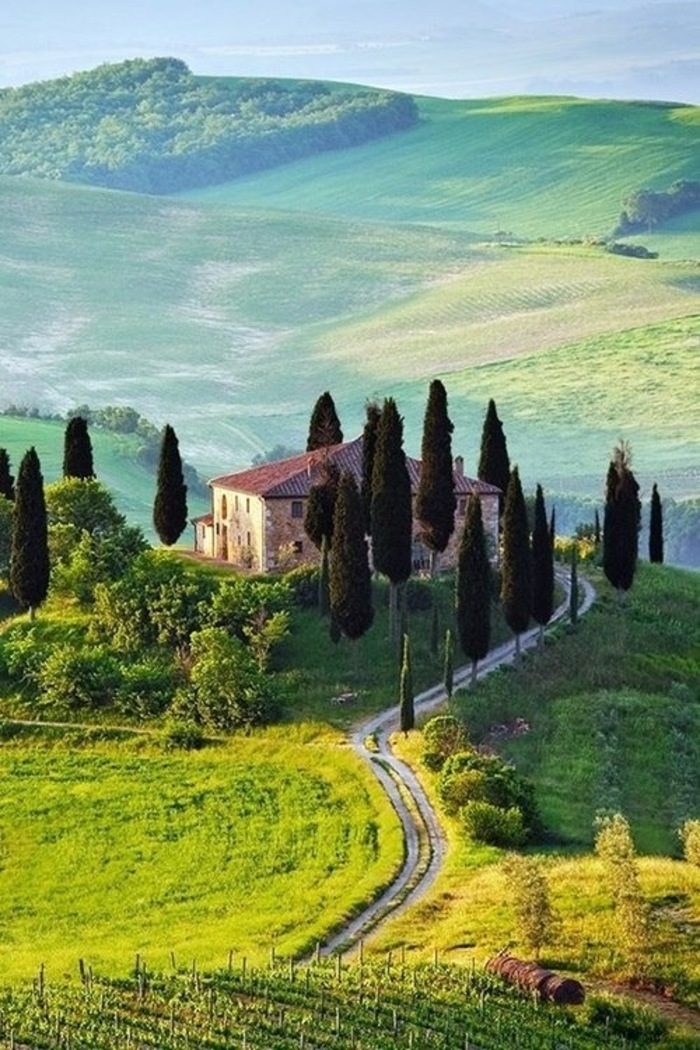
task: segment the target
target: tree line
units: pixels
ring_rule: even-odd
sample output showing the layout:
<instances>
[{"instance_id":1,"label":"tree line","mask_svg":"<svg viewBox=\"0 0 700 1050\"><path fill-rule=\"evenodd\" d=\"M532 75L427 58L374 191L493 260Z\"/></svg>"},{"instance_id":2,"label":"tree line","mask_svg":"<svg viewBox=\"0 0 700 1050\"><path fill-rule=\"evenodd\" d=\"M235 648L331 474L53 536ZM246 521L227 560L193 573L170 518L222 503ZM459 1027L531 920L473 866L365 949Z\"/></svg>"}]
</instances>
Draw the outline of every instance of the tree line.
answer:
<instances>
[{"instance_id":1,"label":"tree line","mask_svg":"<svg viewBox=\"0 0 700 1050\"><path fill-rule=\"evenodd\" d=\"M255 79L196 78L182 61L172 58L136 59L53 80L0 91L0 174L60 179L137 192L163 194L210 185L327 150L342 149L412 127L417 121L417 108L411 96L381 90L332 91L320 82L289 82Z\"/></svg>"},{"instance_id":2,"label":"tree line","mask_svg":"<svg viewBox=\"0 0 700 1050\"><path fill-rule=\"evenodd\" d=\"M621 215L613 236L652 230L672 218L696 209L700 206L700 181L678 180L673 183L668 190L657 191L644 188L634 191L624 199Z\"/></svg>"}]
</instances>

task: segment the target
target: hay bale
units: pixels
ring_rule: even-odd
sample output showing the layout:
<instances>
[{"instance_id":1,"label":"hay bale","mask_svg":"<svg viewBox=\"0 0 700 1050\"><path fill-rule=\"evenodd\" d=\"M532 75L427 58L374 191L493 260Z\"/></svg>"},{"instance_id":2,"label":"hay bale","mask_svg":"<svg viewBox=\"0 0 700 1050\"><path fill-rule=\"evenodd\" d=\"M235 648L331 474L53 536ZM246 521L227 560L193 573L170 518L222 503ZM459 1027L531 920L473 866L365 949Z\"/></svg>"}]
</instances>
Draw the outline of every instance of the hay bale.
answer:
<instances>
[{"instance_id":1,"label":"hay bale","mask_svg":"<svg viewBox=\"0 0 700 1050\"><path fill-rule=\"evenodd\" d=\"M562 1005L580 1005L585 1000L585 990L579 981L564 977L542 967L536 962L521 960L505 952L501 952L486 962L485 969L521 989L538 995L542 1000Z\"/></svg>"}]
</instances>

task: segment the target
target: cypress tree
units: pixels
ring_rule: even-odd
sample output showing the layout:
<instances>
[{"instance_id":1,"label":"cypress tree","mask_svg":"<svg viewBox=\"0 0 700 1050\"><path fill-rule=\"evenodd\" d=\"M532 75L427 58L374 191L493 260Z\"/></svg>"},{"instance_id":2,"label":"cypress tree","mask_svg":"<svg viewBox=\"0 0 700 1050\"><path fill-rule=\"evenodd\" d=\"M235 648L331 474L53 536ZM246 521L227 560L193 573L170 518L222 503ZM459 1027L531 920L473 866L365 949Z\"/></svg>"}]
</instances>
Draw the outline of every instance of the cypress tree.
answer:
<instances>
[{"instance_id":1,"label":"cypress tree","mask_svg":"<svg viewBox=\"0 0 700 1050\"><path fill-rule=\"evenodd\" d=\"M456 584L456 627L462 651L472 660L472 685L476 680L478 661L486 656L489 650L491 627L491 573L483 524L481 501L474 493L469 499L464 528L459 549Z\"/></svg>"},{"instance_id":2,"label":"cypress tree","mask_svg":"<svg viewBox=\"0 0 700 1050\"><path fill-rule=\"evenodd\" d=\"M574 541L571 551L570 580L569 585L569 617L571 625L575 627L578 622L578 576L577 572L578 554L578 547Z\"/></svg>"},{"instance_id":3,"label":"cypress tree","mask_svg":"<svg viewBox=\"0 0 700 1050\"><path fill-rule=\"evenodd\" d=\"M371 517L372 556L375 569L390 580L390 631L392 640L396 642L398 622L398 588L409 578L411 571L412 527L411 487L403 447L403 423L393 399L385 400L378 427L373 470Z\"/></svg>"},{"instance_id":4,"label":"cypress tree","mask_svg":"<svg viewBox=\"0 0 700 1050\"><path fill-rule=\"evenodd\" d=\"M157 485L153 511L153 520L156 531L162 543L169 546L176 542L186 527L187 521L187 487L184 480L178 441L174 429L167 423L163 432L157 478Z\"/></svg>"},{"instance_id":5,"label":"cypress tree","mask_svg":"<svg viewBox=\"0 0 700 1050\"><path fill-rule=\"evenodd\" d=\"M553 549L555 544L556 536L556 509L553 504L551 512L549 526L550 542Z\"/></svg>"},{"instance_id":6,"label":"cypress tree","mask_svg":"<svg viewBox=\"0 0 700 1050\"><path fill-rule=\"evenodd\" d=\"M317 400L312 412L310 420L306 451L311 451L331 445L342 443L343 439L343 434L332 396L327 390Z\"/></svg>"},{"instance_id":7,"label":"cypress tree","mask_svg":"<svg viewBox=\"0 0 700 1050\"><path fill-rule=\"evenodd\" d=\"M528 628L532 599L532 574L527 513L517 466L512 471L506 494L503 522L503 547L501 597L504 615L507 623L515 635L515 657L518 664L520 657L520 634Z\"/></svg>"},{"instance_id":8,"label":"cypress tree","mask_svg":"<svg viewBox=\"0 0 700 1050\"><path fill-rule=\"evenodd\" d=\"M319 573L318 590L318 603L321 616L327 616L330 610L329 585L329 548L327 539L324 537L322 541L321 550L321 557Z\"/></svg>"},{"instance_id":9,"label":"cypress tree","mask_svg":"<svg viewBox=\"0 0 700 1050\"><path fill-rule=\"evenodd\" d=\"M0 447L0 495L11 501L14 500L14 478L11 473L11 469L9 457L6 449Z\"/></svg>"},{"instance_id":10,"label":"cypress tree","mask_svg":"<svg viewBox=\"0 0 700 1050\"><path fill-rule=\"evenodd\" d=\"M322 465L322 480L311 487L304 517L304 528L307 534L317 548L321 549L324 539L330 550L332 546L333 526L333 519L340 475L338 468L332 461L326 460Z\"/></svg>"},{"instance_id":11,"label":"cypress tree","mask_svg":"<svg viewBox=\"0 0 700 1050\"><path fill-rule=\"evenodd\" d=\"M415 515L421 527L423 543L431 550L431 573L435 571L436 556L444 551L453 531L456 505L451 444L451 437L454 427L448 416L446 391L441 381L437 379L431 382L423 425L421 470L416 499Z\"/></svg>"},{"instance_id":12,"label":"cypress tree","mask_svg":"<svg viewBox=\"0 0 700 1050\"><path fill-rule=\"evenodd\" d=\"M656 482L654 483L652 491L650 510L649 545L649 560L653 563L663 563L664 558L663 551L664 542L663 537L663 517L662 506Z\"/></svg>"},{"instance_id":13,"label":"cypress tree","mask_svg":"<svg viewBox=\"0 0 700 1050\"><path fill-rule=\"evenodd\" d=\"M502 514L504 508L505 498L510 478L510 464L506 441L502 423L498 417L495 402L490 398L483 426L477 475L480 480L498 486L501 490L499 505Z\"/></svg>"},{"instance_id":14,"label":"cypress tree","mask_svg":"<svg viewBox=\"0 0 700 1050\"><path fill-rule=\"evenodd\" d=\"M538 483L536 491L534 523L532 538L532 617L540 625L539 640L540 647L544 642L544 629L551 619L554 607L554 567L552 543L548 526L542 487Z\"/></svg>"},{"instance_id":15,"label":"cypress tree","mask_svg":"<svg viewBox=\"0 0 700 1050\"><path fill-rule=\"evenodd\" d=\"M415 713L409 635L406 632L403 636L403 654L400 679L400 729L406 734L415 727Z\"/></svg>"},{"instance_id":16,"label":"cypress tree","mask_svg":"<svg viewBox=\"0 0 700 1050\"><path fill-rule=\"evenodd\" d=\"M63 478L91 479L95 477L92 447L86 419L79 415L73 417L68 421L64 435Z\"/></svg>"},{"instance_id":17,"label":"cypress tree","mask_svg":"<svg viewBox=\"0 0 700 1050\"><path fill-rule=\"evenodd\" d=\"M433 656L437 656L439 645L440 623L439 611L438 604L433 593L432 599L431 618L430 643L430 651Z\"/></svg>"},{"instance_id":18,"label":"cypress tree","mask_svg":"<svg viewBox=\"0 0 700 1050\"><path fill-rule=\"evenodd\" d=\"M332 622L351 640L359 639L369 628L373 620L372 594L367 542L365 537L361 502L355 479L351 472L345 470L340 479L334 521L334 540L329 569L329 591Z\"/></svg>"},{"instance_id":19,"label":"cypress tree","mask_svg":"<svg viewBox=\"0 0 700 1050\"><path fill-rule=\"evenodd\" d=\"M454 648L453 644L452 631L448 628L445 634L444 669L444 674L443 679L445 691L448 699L452 699L454 683L454 668L453 664Z\"/></svg>"},{"instance_id":20,"label":"cypress tree","mask_svg":"<svg viewBox=\"0 0 700 1050\"><path fill-rule=\"evenodd\" d=\"M372 481L377 431L381 414L381 410L378 404L372 401L366 404L366 420L363 432L362 451L362 470L361 495L365 520L365 530L368 536L371 532Z\"/></svg>"},{"instance_id":21,"label":"cypress tree","mask_svg":"<svg viewBox=\"0 0 700 1050\"><path fill-rule=\"evenodd\" d=\"M615 449L609 466L606 484L606 498L603 531L603 566L605 574L612 586L616 588L620 601L632 585L637 563L640 517L639 486L631 469L631 454L628 446L623 444Z\"/></svg>"},{"instance_id":22,"label":"cypress tree","mask_svg":"<svg viewBox=\"0 0 700 1050\"><path fill-rule=\"evenodd\" d=\"M601 540L601 532L600 517L598 508L596 507L595 511L594 520L594 541L597 548L600 544Z\"/></svg>"},{"instance_id":23,"label":"cypress tree","mask_svg":"<svg viewBox=\"0 0 700 1050\"><path fill-rule=\"evenodd\" d=\"M36 608L42 604L48 593L50 574L47 517L42 474L39 459L33 446L27 452L21 462L17 478L13 515L10 563L10 586L13 594L19 603L29 609L30 618L34 620Z\"/></svg>"}]
</instances>

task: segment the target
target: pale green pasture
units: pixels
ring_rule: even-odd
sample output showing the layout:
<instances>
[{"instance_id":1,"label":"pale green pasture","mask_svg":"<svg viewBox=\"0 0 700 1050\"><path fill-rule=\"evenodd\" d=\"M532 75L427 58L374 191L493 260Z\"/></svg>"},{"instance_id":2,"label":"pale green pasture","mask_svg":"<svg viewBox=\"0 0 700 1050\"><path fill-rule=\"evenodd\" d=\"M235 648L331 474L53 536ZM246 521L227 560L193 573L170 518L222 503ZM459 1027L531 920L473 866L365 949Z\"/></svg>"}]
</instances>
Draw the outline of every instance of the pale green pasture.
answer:
<instances>
[{"instance_id":1,"label":"pale green pasture","mask_svg":"<svg viewBox=\"0 0 700 1050\"><path fill-rule=\"evenodd\" d=\"M525 237L577 237L608 234L618 221L623 197L642 186L664 190L677 178L698 178L694 157L697 137L694 109L651 104L562 98L517 97L466 101L419 99L421 124L411 131L360 148L324 155L252 177L186 195L190 200L216 205L223 203L287 208L376 221L442 224L488 234L500 229Z\"/></svg>"},{"instance_id":2,"label":"pale green pasture","mask_svg":"<svg viewBox=\"0 0 700 1050\"><path fill-rule=\"evenodd\" d=\"M273 948L285 955L304 953L387 882L401 860L402 844L396 815L369 773L336 736L315 736L307 729L274 731L196 753L165 753L142 741L120 744L93 744L5 742L0 750L0 930L0 968L5 978L29 978L44 962L52 978L76 970L79 956L102 973L125 973L138 951L151 969L167 969L172 951L178 965L224 966L230 950L260 964Z\"/></svg>"}]
</instances>

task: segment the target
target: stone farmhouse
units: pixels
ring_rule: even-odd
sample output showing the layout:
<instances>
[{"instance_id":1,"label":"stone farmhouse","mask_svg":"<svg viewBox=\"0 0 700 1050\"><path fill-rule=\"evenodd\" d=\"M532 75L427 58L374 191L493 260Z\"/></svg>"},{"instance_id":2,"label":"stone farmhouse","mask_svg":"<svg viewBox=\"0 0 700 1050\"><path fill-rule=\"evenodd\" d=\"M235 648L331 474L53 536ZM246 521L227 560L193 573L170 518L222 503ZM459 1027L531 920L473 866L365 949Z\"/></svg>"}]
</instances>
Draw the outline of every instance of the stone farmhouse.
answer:
<instances>
[{"instance_id":1,"label":"stone farmhouse","mask_svg":"<svg viewBox=\"0 0 700 1050\"><path fill-rule=\"evenodd\" d=\"M323 480L324 461L331 460L341 472L349 470L355 475L359 488L362 475L362 436L354 440L211 479L209 483L212 502L211 512L193 521L195 551L204 556L228 562L237 567L259 573L278 571L301 564L319 562L319 552L306 534L303 525L307 501L311 487ZM465 476L462 457L455 457L454 478L457 506L454 531L447 548L440 558L439 569L455 566L458 546L461 537L468 498L475 491L481 498L485 532L495 556L498 546L498 505L500 490L494 486ZM426 570L430 562L430 553L421 541L420 525L414 519L413 566L416 572ZM421 462L407 456L406 460L414 499L420 475Z\"/></svg>"}]
</instances>

